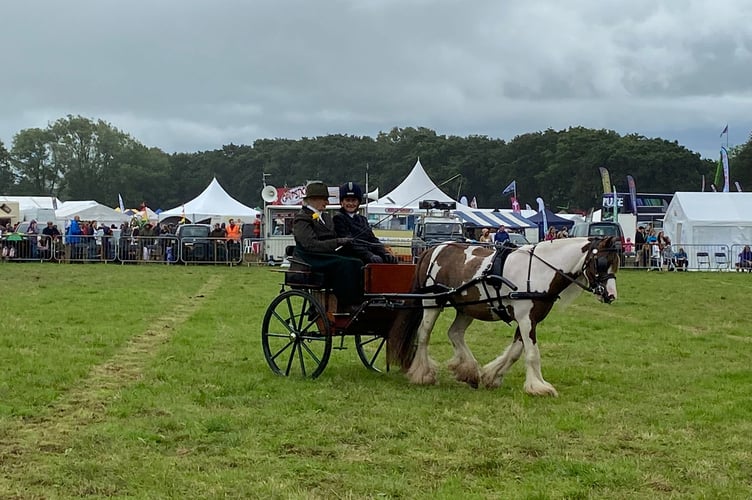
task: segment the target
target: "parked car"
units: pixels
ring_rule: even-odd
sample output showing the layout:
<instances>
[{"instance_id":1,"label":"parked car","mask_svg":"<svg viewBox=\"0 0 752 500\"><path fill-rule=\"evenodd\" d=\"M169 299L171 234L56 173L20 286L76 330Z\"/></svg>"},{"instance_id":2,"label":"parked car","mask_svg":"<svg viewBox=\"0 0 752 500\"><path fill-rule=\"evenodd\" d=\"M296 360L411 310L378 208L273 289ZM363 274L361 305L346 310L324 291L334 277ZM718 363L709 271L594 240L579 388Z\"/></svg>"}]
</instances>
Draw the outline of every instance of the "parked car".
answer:
<instances>
[{"instance_id":1,"label":"parked car","mask_svg":"<svg viewBox=\"0 0 752 500\"><path fill-rule=\"evenodd\" d=\"M178 240L183 261L206 261L213 260L213 246L209 236L211 230L211 226L207 224L185 224L177 226L176 237Z\"/></svg>"},{"instance_id":2,"label":"parked car","mask_svg":"<svg viewBox=\"0 0 752 500\"><path fill-rule=\"evenodd\" d=\"M622 250L625 244L625 240L622 228L620 224L613 222L602 221L600 222L585 222L575 224L569 233L570 237L603 237L614 236L618 238L616 246L622 256L622 266L624 263Z\"/></svg>"}]
</instances>

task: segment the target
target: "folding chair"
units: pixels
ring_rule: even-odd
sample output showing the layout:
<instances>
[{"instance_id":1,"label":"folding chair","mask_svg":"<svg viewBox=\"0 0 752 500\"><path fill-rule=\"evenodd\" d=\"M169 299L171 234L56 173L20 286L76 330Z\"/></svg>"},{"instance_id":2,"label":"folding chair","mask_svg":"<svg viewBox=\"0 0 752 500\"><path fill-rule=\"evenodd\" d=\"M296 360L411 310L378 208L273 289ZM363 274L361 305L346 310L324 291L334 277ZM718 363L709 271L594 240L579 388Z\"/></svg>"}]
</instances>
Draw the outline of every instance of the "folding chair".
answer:
<instances>
[{"instance_id":1,"label":"folding chair","mask_svg":"<svg viewBox=\"0 0 752 500\"><path fill-rule=\"evenodd\" d=\"M716 269L727 269L729 264L727 257L725 252L715 252L714 257Z\"/></svg>"},{"instance_id":2,"label":"folding chair","mask_svg":"<svg viewBox=\"0 0 752 500\"><path fill-rule=\"evenodd\" d=\"M711 266L708 252L697 252L697 265L698 269L700 269L704 266L706 266L709 270Z\"/></svg>"}]
</instances>

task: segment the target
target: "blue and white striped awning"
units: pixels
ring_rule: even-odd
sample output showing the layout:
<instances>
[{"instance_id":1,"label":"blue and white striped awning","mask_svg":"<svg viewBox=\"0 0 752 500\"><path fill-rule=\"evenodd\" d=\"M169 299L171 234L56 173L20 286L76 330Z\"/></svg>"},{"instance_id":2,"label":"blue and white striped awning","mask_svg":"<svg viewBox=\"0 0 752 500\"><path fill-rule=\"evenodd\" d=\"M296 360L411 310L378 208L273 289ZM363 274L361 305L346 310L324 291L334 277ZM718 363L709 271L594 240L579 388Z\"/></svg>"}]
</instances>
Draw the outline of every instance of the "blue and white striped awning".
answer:
<instances>
[{"instance_id":1,"label":"blue and white striped awning","mask_svg":"<svg viewBox=\"0 0 752 500\"><path fill-rule=\"evenodd\" d=\"M465 211L456 210L455 214L461 218L468 227L480 227L497 228L502 225L512 229L531 228L537 227L537 224L532 222L518 214L512 213L505 213L490 211L475 210Z\"/></svg>"}]
</instances>

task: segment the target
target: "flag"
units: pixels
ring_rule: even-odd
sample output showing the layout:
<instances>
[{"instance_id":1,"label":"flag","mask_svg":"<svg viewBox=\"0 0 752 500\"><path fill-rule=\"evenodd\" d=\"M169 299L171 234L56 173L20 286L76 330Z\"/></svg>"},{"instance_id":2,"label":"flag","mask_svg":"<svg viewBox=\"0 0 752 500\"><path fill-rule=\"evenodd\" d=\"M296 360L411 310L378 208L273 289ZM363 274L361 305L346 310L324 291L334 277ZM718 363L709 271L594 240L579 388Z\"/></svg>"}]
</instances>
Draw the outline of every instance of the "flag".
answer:
<instances>
[{"instance_id":1,"label":"flag","mask_svg":"<svg viewBox=\"0 0 752 500\"><path fill-rule=\"evenodd\" d=\"M605 194L609 193L611 185L609 173L607 169L603 167L599 167L602 182L603 192Z\"/></svg>"},{"instance_id":2,"label":"flag","mask_svg":"<svg viewBox=\"0 0 752 500\"><path fill-rule=\"evenodd\" d=\"M617 192L615 186L613 186L613 222L618 222L618 199Z\"/></svg>"},{"instance_id":3,"label":"flag","mask_svg":"<svg viewBox=\"0 0 752 500\"><path fill-rule=\"evenodd\" d=\"M183 203L181 213L181 218L179 222L179 224L184 224L186 223L185 210L185 206Z\"/></svg>"},{"instance_id":4,"label":"flag","mask_svg":"<svg viewBox=\"0 0 752 500\"><path fill-rule=\"evenodd\" d=\"M705 175L703 174L702 176L701 191L702 192L706 191L705 190Z\"/></svg>"},{"instance_id":5,"label":"flag","mask_svg":"<svg viewBox=\"0 0 752 500\"><path fill-rule=\"evenodd\" d=\"M521 211L520 205L516 197L512 196L514 197L511 197L511 203L512 209L514 213L520 213Z\"/></svg>"},{"instance_id":6,"label":"flag","mask_svg":"<svg viewBox=\"0 0 752 500\"><path fill-rule=\"evenodd\" d=\"M634 179L631 175L627 175L628 186L629 190L630 198L632 205L632 211L635 216L638 212L637 208L636 191L636 187Z\"/></svg>"},{"instance_id":7,"label":"flag","mask_svg":"<svg viewBox=\"0 0 752 500\"><path fill-rule=\"evenodd\" d=\"M539 237L541 240L544 239L548 231L547 218L545 210L545 205L543 199L539 196L536 200L538 204L538 209L542 216L542 220L543 226L542 237L539 230Z\"/></svg>"},{"instance_id":8,"label":"flag","mask_svg":"<svg viewBox=\"0 0 752 500\"><path fill-rule=\"evenodd\" d=\"M723 135L728 133L728 124L726 124L725 128L723 130L720 135L721 138Z\"/></svg>"},{"instance_id":9,"label":"flag","mask_svg":"<svg viewBox=\"0 0 752 500\"><path fill-rule=\"evenodd\" d=\"M467 198L464 194L459 200L460 204L467 206L469 205L469 203Z\"/></svg>"},{"instance_id":10,"label":"flag","mask_svg":"<svg viewBox=\"0 0 752 500\"><path fill-rule=\"evenodd\" d=\"M118 196L119 207L121 214L124 214L125 212L124 203L121 195L119 193Z\"/></svg>"},{"instance_id":11,"label":"flag","mask_svg":"<svg viewBox=\"0 0 752 500\"><path fill-rule=\"evenodd\" d=\"M511 193L516 193L516 180L514 180L503 190L502 195L505 195Z\"/></svg>"},{"instance_id":12,"label":"flag","mask_svg":"<svg viewBox=\"0 0 752 500\"><path fill-rule=\"evenodd\" d=\"M712 184L716 187L722 186L721 185L723 174L723 169L722 158L720 158L717 164L717 166L714 181Z\"/></svg>"},{"instance_id":13,"label":"flag","mask_svg":"<svg viewBox=\"0 0 752 500\"><path fill-rule=\"evenodd\" d=\"M724 179L723 192L729 192L730 186L730 177L728 157L726 148L721 147L721 161Z\"/></svg>"},{"instance_id":14,"label":"flag","mask_svg":"<svg viewBox=\"0 0 752 500\"><path fill-rule=\"evenodd\" d=\"M478 208L476 197L473 197L470 203L470 207L476 209Z\"/></svg>"},{"instance_id":15,"label":"flag","mask_svg":"<svg viewBox=\"0 0 752 500\"><path fill-rule=\"evenodd\" d=\"M735 185L737 190L737 192L742 192L742 189L740 183L737 181L735 181Z\"/></svg>"}]
</instances>

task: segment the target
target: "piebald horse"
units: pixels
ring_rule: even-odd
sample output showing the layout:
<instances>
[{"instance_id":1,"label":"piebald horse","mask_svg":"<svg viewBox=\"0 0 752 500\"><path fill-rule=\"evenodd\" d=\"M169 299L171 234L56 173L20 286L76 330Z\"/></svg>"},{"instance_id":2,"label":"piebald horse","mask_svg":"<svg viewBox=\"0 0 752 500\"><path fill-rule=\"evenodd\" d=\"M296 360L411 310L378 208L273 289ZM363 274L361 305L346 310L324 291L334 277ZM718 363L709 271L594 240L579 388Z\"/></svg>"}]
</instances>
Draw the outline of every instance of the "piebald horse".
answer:
<instances>
[{"instance_id":1,"label":"piebald horse","mask_svg":"<svg viewBox=\"0 0 752 500\"><path fill-rule=\"evenodd\" d=\"M436 384L437 365L428 355L429 338L438 316L446 305L455 308L456 316L447 332L455 353L448 364L457 379L475 387L481 385L491 388L500 386L504 375L525 351L526 369L525 390L528 394L557 396L557 391L542 377L536 333L537 326L548 315L558 298L564 305L570 302L583 290L589 290L605 303L612 303L617 297L615 276L619 267L619 253L616 240L611 237L603 239L573 238L559 239L505 250L476 244L444 243L427 250L419 257L413 282L413 293L422 295L411 306L400 312L390 332L388 349L390 361L406 369L409 380L417 384ZM515 321L517 325L513 341L497 358L481 368L464 340L465 331L474 319L486 321Z\"/></svg>"}]
</instances>

